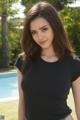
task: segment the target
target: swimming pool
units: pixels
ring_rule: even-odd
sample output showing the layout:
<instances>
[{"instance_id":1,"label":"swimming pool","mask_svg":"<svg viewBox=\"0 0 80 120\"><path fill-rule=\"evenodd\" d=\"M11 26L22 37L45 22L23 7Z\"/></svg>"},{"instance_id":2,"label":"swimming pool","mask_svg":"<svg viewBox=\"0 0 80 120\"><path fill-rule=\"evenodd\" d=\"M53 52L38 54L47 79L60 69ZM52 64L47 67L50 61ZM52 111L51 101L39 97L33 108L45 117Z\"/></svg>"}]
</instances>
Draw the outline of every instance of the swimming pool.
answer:
<instances>
[{"instance_id":1,"label":"swimming pool","mask_svg":"<svg viewBox=\"0 0 80 120\"><path fill-rule=\"evenodd\" d=\"M16 98L18 98L18 80L16 72L11 72L7 73L0 73L0 101L9 100Z\"/></svg>"}]
</instances>

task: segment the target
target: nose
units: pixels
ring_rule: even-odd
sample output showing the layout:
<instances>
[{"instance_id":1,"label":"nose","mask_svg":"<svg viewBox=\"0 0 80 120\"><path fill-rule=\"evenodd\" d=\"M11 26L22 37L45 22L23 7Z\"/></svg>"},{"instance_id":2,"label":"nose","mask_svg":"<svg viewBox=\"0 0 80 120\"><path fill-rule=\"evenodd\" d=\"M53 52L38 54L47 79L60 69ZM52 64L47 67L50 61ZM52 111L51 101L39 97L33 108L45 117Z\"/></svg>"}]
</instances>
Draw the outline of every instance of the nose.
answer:
<instances>
[{"instance_id":1,"label":"nose","mask_svg":"<svg viewBox=\"0 0 80 120\"><path fill-rule=\"evenodd\" d=\"M38 40L41 41L42 41L43 37L42 33L40 31L38 34Z\"/></svg>"}]
</instances>

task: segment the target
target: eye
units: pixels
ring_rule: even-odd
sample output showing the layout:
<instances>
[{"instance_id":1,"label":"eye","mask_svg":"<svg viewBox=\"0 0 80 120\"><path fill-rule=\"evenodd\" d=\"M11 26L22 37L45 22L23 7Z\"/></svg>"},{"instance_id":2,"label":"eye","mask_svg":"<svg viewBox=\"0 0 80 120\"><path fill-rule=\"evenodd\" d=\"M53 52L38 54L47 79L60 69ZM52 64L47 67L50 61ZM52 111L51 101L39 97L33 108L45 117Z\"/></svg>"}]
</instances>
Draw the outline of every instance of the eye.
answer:
<instances>
[{"instance_id":1,"label":"eye","mask_svg":"<svg viewBox=\"0 0 80 120\"><path fill-rule=\"evenodd\" d=\"M42 31L47 31L49 29L47 28L43 28Z\"/></svg>"},{"instance_id":2,"label":"eye","mask_svg":"<svg viewBox=\"0 0 80 120\"><path fill-rule=\"evenodd\" d=\"M32 35L36 34L36 31L31 31L31 33Z\"/></svg>"}]
</instances>

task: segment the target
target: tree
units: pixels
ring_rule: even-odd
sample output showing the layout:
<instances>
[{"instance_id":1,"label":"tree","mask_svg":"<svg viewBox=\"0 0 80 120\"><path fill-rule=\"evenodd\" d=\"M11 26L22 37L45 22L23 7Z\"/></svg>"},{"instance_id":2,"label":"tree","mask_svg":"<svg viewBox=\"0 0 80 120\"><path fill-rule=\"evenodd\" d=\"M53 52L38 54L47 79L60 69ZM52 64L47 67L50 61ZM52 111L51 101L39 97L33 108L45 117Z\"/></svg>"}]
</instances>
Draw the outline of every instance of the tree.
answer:
<instances>
[{"instance_id":1,"label":"tree","mask_svg":"<svg viewBox=\"0 0 80 120\"><path fill-rule=\"evenodd\" d=\"M67 3L71 3L75 1L76 0L45 0L49 2L56 7L57 10L60 10L64 8L64 7ZM25 6L27 10L35 3L39 1L44 1L42 0L22 0L21 3Z\"/></svg>"},{"instance_id":2,"label":"tree","mask_svg":"<svg viewBox=\"0 0 80 120\"><path fill-rule=\"evenodd\" d=\"M1 8L2 6L2 10L1 21L1 33L2 47L2 58L3 58L1 62L1 65L6 67L7 65L8 67L8 44L7 31L7 12L6 5L6 1L3 0L2 4Z\"/></svg>"},{"instance_id":3,"label":"tree","mask_svg":"<svg viewBox=\"0 0 80 120\"><path fill-rule=\"evenodd\" d=\"M1 37L0 48L0 67L5 67L9 66L9 56L8 51L9 53L8 48L8 39L7 32L8 34L7 27L7 19L10 14L11 10L11 8L10 8L13 2L19 1L17 0L12 1L14 0L0 0L0 7L1 5L0 9L0 13L1 15L0 14L1 20L1 32L0 39Z\"/></svg>"},{"instance_id":4,"label":"tree","mask_svg":"<svg viewBox=\"0 0 80 120\"><path fill-rule=\"evenodd\" d=\"M9 49L9 62L12 66L14 64L15 60L16 59L18 54L21 52L20 41L22 34L22 26L23 18L14 18L16 17L12 18L9 20L8 21L8 35L9 41L8 39L9 43L8 41L9 45L8 43Z\"/></svg>"},{"instance_id":5,"label":"tree","mask_svg":"<svg viewBox=\"0 0 80 120\"><path fill-rule=\"evenodd\" d=\"M80 11L80 8L70 8L68 7L66 8L60 12L61 18L62 20L66 30L67 30L69 37L71 41L71 42L75 48L78 55L80 56L80 13L79 15Z\"/></svg>"}]
</instances>

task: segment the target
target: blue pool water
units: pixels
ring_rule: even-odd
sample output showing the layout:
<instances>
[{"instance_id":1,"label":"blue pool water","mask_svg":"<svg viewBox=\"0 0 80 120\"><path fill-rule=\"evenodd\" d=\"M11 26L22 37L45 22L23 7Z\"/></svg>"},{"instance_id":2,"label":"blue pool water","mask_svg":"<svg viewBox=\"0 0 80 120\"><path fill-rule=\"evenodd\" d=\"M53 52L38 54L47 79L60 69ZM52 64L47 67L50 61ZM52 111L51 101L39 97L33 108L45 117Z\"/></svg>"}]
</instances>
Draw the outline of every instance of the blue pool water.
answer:
<instances>
[{"instance_id":1,"label":"blue pool water","mask_svg":"<svg viewBox=\"0 0 80 120\"><path fill-rule=\"evenodd\" d=\"M13 98L11 97L15 98L13 97L18 97L18 80L17 75L14 71L14 73L0 73L0 99L9 98Z\"/></svg>"}]
</instances>

